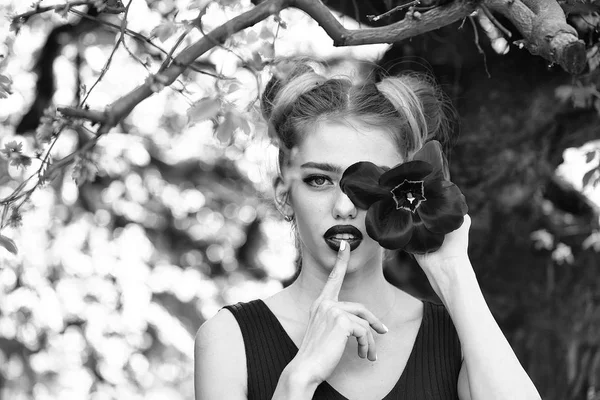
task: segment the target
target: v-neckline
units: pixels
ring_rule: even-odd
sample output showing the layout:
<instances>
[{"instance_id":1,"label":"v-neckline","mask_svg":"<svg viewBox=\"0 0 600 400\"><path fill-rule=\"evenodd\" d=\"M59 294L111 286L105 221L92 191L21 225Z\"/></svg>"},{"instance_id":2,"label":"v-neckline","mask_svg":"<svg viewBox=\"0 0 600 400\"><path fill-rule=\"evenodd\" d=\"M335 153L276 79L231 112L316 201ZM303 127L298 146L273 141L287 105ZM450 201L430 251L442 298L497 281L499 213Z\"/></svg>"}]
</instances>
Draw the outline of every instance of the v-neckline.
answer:
<instances>
[{"instance_id":1,"label":"v-neckline","mask_svg":"<svg viewBox=\"0 0 600 400\"><path fill-rule=\"evenodd\" d=\"M424 328L430 307L427 301L422 300L423 308L422 316L419 328L409 356L402 372L392 389L380 400L386 400L391 397L405 378L406 376L406 371L414 357L416 352L418 342L422 339ZM298 352L298 348L285 329L277 317L269 307L262 299L257 299L259 301L276 323L276 327L280 330L283 336L290 346ZM329 383L326 379L321 383L328 387L342 400L349 400Z\"/></svg>"}]
</instances>

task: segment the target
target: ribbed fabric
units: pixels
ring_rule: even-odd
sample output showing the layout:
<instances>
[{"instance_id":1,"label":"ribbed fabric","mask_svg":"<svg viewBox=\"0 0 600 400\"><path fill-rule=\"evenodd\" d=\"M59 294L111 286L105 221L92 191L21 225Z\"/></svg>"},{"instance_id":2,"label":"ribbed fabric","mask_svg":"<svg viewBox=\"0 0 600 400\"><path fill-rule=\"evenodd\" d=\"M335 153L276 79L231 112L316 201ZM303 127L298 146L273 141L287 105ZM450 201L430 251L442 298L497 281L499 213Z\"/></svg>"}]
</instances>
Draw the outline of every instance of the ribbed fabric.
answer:
<instances>
[{"instance_id":1,"label":"ribbed fabric","mask_svg":"<svg viewBox=\"0 0 600 400\"><path fill-rule=\"evenodd\" d=\"M461 365L461 352L459 339L449 315L443 305L424 301L423 319L406 366L395 386L382 400L458 400L457 383ZM271 400L282 371L297 353L298 349L275 316L262 300L258 299L245 303L239 303L224 307L234 315L240 327L244 342L248 375L248 400ZM317 387L313 399L320 400L348 400L325 381Z\"/></svg>"}]
</instances>

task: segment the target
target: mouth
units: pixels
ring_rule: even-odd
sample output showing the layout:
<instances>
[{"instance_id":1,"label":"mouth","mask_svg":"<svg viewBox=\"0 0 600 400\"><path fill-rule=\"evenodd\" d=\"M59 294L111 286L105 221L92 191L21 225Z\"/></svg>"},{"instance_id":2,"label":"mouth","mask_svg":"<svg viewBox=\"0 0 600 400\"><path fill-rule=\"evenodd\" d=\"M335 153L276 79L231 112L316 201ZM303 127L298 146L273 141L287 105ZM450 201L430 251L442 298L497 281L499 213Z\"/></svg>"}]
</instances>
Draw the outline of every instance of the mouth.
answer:
<instances>
[{"instance_id":1,"label":"mouth","mask_svg":"<svg viewBox=\"0 0 600 400\"><path fill-rule=\"evenodd\" d=\"M362 233L355 227L351 225L337 225L328 229L323 236L326 243L331 249L335 251L339 251L340 244L342 240L346 241L350 247L351 252L359 246L362 241L363 237Z\"/></svg>"}]
</instances>

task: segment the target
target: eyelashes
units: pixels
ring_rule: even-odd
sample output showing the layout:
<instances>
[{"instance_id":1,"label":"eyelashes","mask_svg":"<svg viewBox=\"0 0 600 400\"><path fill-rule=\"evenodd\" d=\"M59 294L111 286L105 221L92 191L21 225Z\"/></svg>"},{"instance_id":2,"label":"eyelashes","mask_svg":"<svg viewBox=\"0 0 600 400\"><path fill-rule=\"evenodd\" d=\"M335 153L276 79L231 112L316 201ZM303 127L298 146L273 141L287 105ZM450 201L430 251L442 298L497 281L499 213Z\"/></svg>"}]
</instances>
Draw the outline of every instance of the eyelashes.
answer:
<instances>
[{"instance_id":1,"label":"eyelashes","mask_svg":"<svg viewBox=\"0 0 600 400\"><path fill-rule=\"evenodd\" d=\"M319 188L326 186L333 183L330 177L329 177L325 175L318 175L314 174L316 175L310 175L304 178L303 177L303 182L312 187Z\"/></svg>"}]
</instances>

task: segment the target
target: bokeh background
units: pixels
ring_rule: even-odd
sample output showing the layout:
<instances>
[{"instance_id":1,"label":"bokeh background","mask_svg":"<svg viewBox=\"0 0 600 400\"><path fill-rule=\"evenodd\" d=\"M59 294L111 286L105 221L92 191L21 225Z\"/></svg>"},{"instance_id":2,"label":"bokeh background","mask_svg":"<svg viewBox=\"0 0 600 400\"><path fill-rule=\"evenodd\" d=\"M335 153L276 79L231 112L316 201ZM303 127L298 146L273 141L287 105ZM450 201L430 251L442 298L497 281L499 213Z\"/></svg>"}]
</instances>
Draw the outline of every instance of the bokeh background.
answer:
<instances>
[{"instance_id":1,"label":"bokeh background","mask_svg":"<svg viewBox=\"0 0 600 400\"><path fill-rule=\"evenodd\" d=\"M500 19L515 36L508 42L482 15L397 44L337 48L316 23L299 10L288 10L234 36L202 57L174 83L140 104L90 152L81 153L75 164L59 170L30 193L48 163L80 150L93 125L58 118L55 106L82 104L99 111L140 84L160 67L166 53L181 40L180 50L225 21L254 6L250 2L235 0L132 0L127 15L127 29L146 38L128 36L118 44L123 13L111 15L86 6L37 14L18 27L7 18L0 18L0 151L14 141L22 146L17 156L7 150L0 154L0 195L2 218L0 257L0 399L193 399L193 338L199 326L226 304L263 297L280 290L293 277L296 254L292 230L271 205L271 186L276 152L261 121L257 98L270 76L273 57L305 54L329 62L333 69L364 77L380 66L394 73L416 69L434 74L458 110L457 135L448 153L453 179L466 194L472 220L470 254L487 302L544 399L600 400L600 90L600 18L593 8L568 16L588 48L588 67L576 78L511 43L519 35L508 22ZM435 296L417 264L401 252L386 265L386 278L408 292L432 300ZM337 17L347 27L366 26L369 8L356 2L329 2ZM32 5L16 0L4 0L0 12L7 17L30 10ZM15 190L30 194L12 202ZM7 238L14 241L19 253L13 254ZM58 4L44 0L38 6Z\"/></svg>"}]
</instances>

